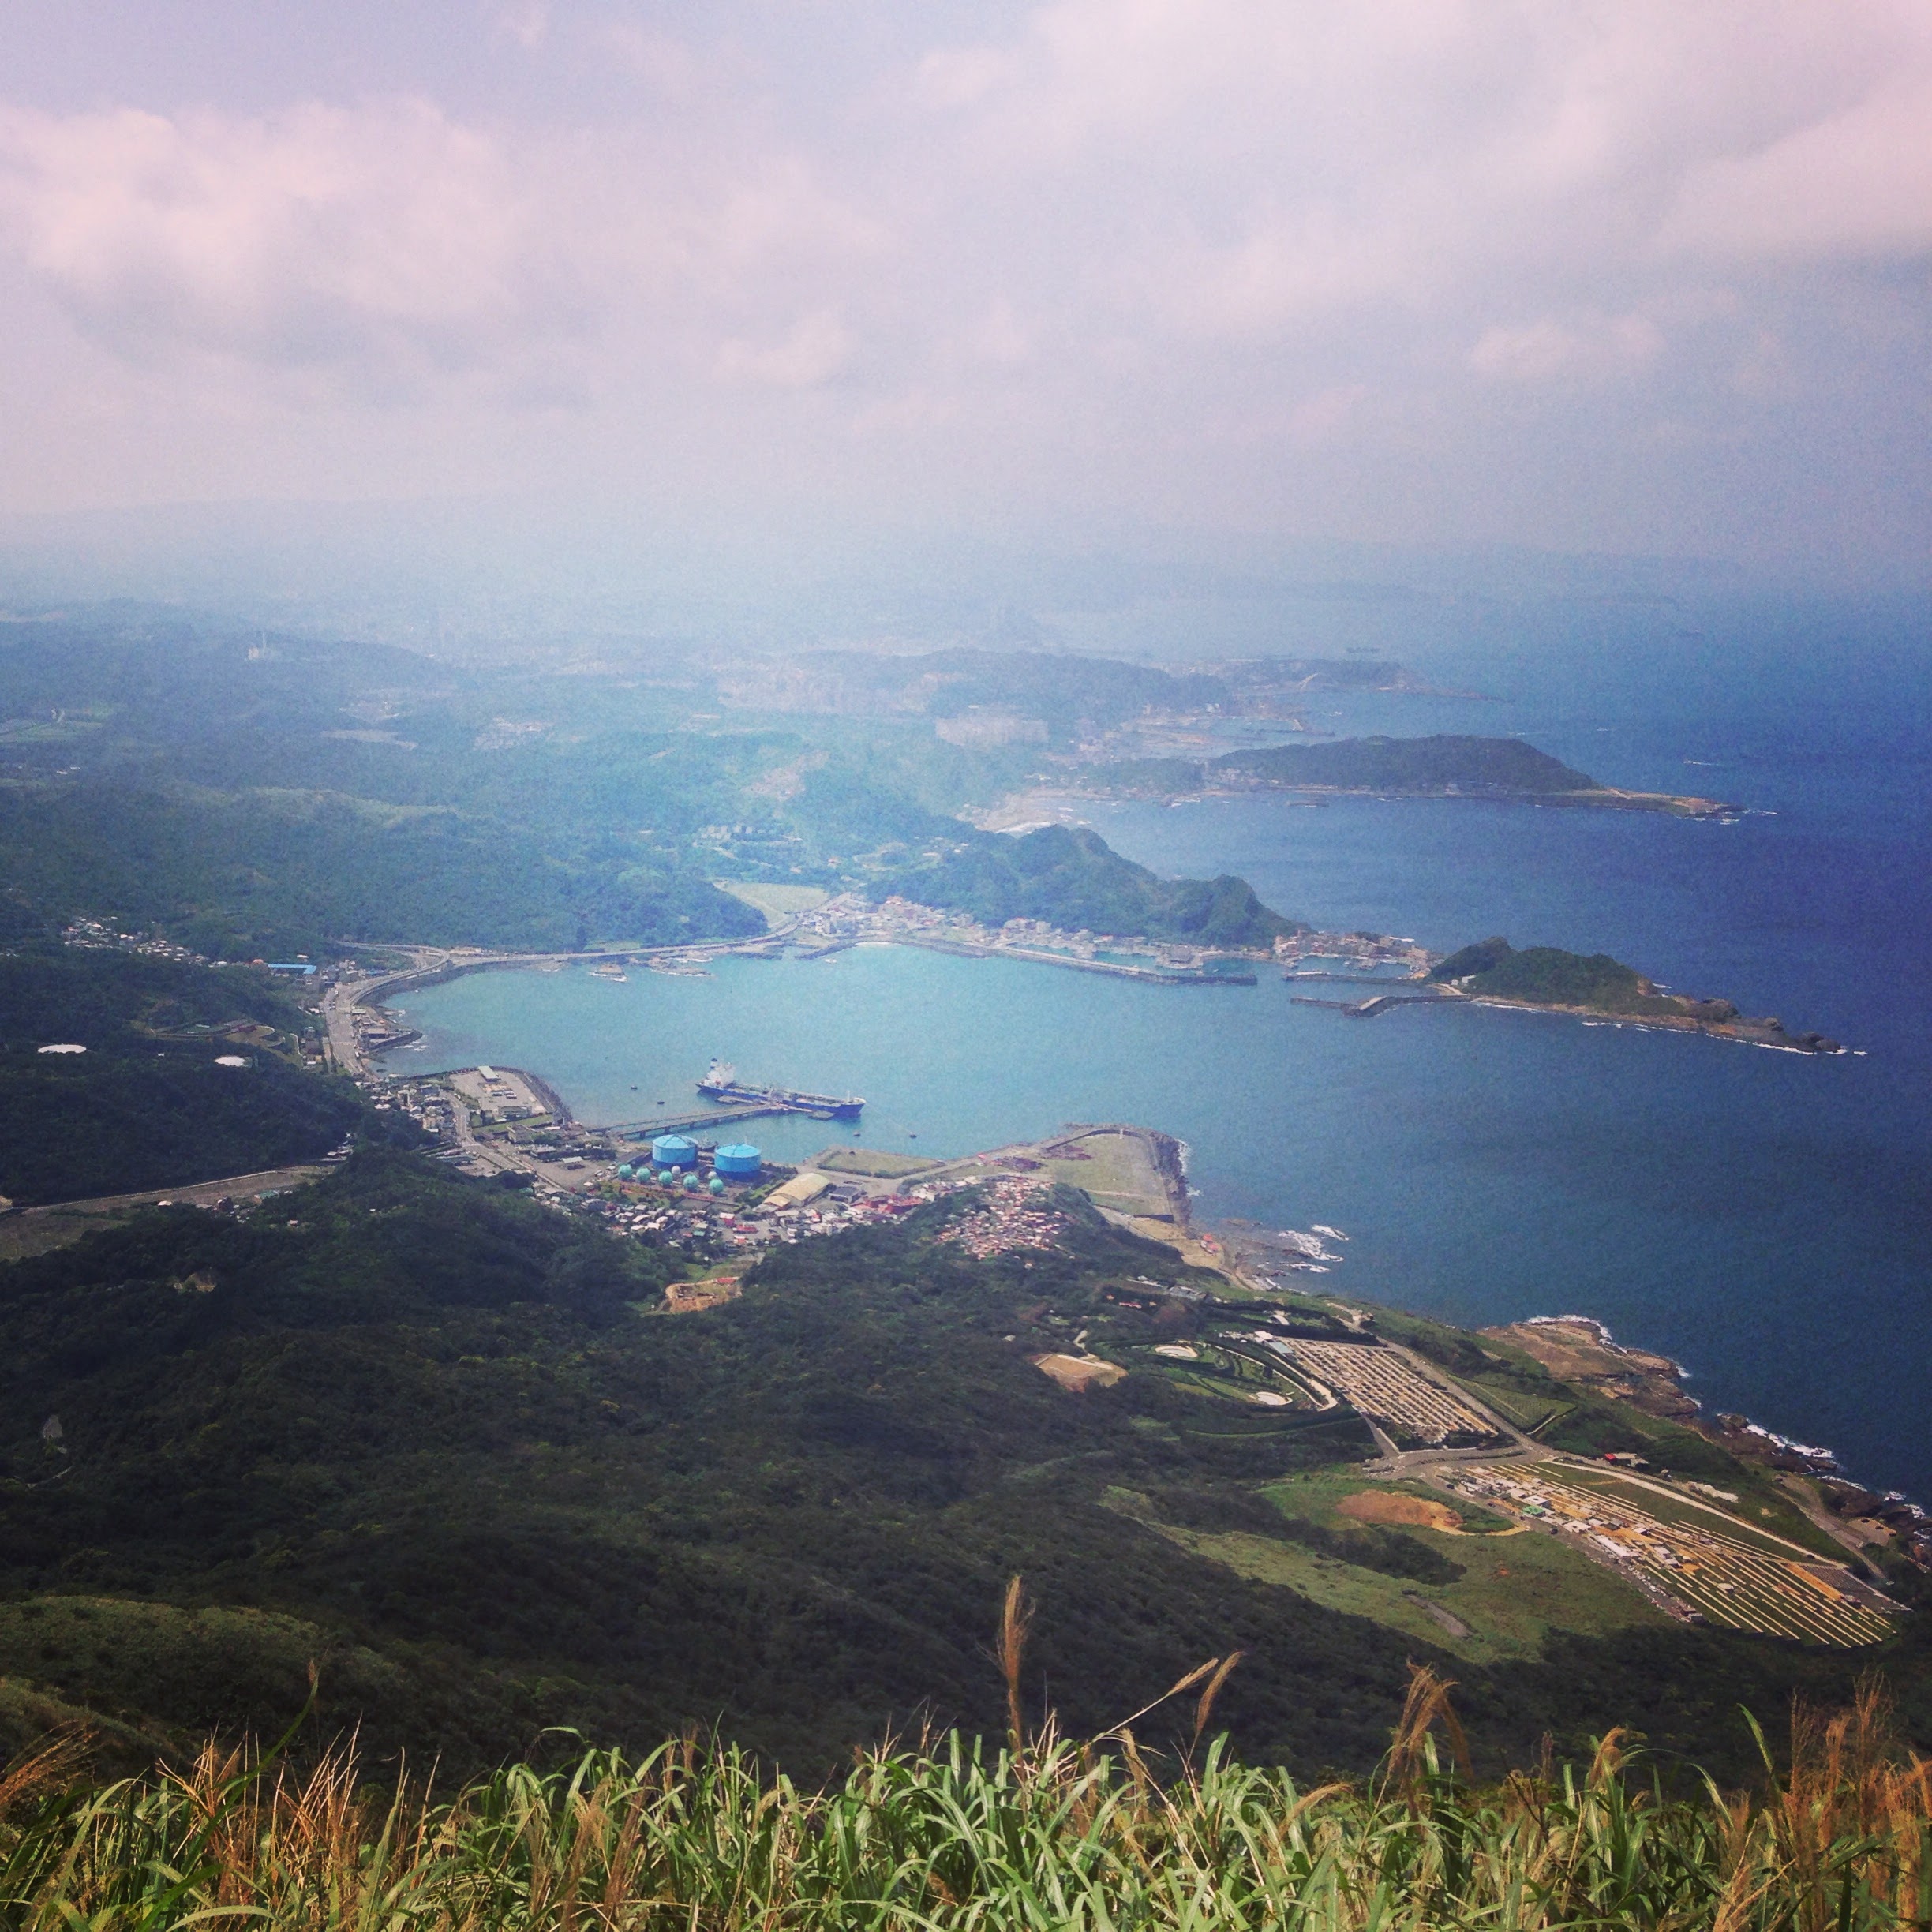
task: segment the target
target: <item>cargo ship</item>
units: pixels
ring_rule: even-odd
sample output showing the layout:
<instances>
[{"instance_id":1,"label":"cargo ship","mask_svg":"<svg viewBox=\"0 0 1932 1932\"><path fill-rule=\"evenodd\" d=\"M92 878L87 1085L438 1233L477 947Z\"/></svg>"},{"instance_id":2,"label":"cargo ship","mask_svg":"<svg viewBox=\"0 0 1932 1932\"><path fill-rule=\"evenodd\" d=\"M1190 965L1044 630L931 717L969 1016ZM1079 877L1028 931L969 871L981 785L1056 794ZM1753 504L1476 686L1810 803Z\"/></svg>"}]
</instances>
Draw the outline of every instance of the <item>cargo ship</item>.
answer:
<instances>
[{"instance_id":1,"label":"cargo ship","mask_svg":"<svg viewBox=\"0 0 1932 1932\"><path fill-rule=\"evenodd\" d=\"M856 1119L860 1116L866 1102L855 1096L838 1097L759 1085L741 1080L734 1066L715 1058L704 1076L697 1082L697 1091L707 1099L729 1104L762 1106L829 1119Z\"/></svg>"}]
</instances>

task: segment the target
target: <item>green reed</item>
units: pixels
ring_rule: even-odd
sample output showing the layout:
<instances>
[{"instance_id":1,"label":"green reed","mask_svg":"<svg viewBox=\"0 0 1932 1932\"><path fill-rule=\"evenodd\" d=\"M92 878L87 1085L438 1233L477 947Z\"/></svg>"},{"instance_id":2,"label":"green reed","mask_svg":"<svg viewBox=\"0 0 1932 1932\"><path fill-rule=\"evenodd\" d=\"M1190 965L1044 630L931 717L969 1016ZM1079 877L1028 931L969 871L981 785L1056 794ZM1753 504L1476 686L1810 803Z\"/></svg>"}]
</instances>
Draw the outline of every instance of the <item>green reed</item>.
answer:
<instances>
[{"instance_id":1,"label":"green reed","mask_svg":"<svg viewBox=\"0 0 1932 1932\"><path fill-rule=\"evenodd\" d=\"M1157 1776L1125 1725L1091 1743L1019 1731L999 1745L949 1733L863 1753L838 1781L803 1789L730 1747L670 1742L638 1761L595 1750L556 1772L517 1764L444 1796L402 1775L374 1786L344 1751L298 1773L282 1755L208 1747L192 1765L103 1785L77 1778L74 1747L58 1743L0 1773L0 1924L25 1932L154 1932L195 1926L405 1932L492 1927L537 1932L1142 1932L1317 1927L1340 1932L1615 1926L1657 1932L1884 1932L1932 1923L1932 1764L1897 1747L1875 1688L1847 1712L1795 1719L1787 1765L1751 1791L1668 1795L1615 1735L1589 1760L1480 1785L1468 1777L1445 1684L1418 1670L1385 1762L1372 1780L1304 1788L1284 1771L1236 1762L1222 1740L1201 1744L1227 1660L1181 1680L1176 1694L1208 1680L1187 1756ZM1024 1627L1011 1598L1004 1661L1015 1680Z\"/></svg>"}]
</instances>

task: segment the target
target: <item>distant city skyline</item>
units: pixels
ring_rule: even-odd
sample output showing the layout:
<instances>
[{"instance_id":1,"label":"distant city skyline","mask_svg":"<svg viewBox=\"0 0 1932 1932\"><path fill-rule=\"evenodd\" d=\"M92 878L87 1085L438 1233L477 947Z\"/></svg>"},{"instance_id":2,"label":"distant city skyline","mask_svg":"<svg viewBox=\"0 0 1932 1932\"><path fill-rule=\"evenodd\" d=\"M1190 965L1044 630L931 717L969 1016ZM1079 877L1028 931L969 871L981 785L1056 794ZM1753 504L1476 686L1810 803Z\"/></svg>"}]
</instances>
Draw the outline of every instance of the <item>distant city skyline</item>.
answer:
<instances>
[{"instance_id":1,"label":"distant city skyline","mask_svg":"<svg viewBox=\"0 0 1932 1932\"><path fill-rule=\"evenodd\" d=\"M406 9L200 0L14 0L0 99L0 517L16 520L139 506L542 500L551 520L623 515L689 531L904 526L1069 549L1159 528L1206 543L1470 546L1713 558L1827 578L1924 581L1932 519L1928 267L1932 267L1932 9L1919 3L1514 6L1085 0L973 7L443 0Z\"/></svg>"}]
</instances>

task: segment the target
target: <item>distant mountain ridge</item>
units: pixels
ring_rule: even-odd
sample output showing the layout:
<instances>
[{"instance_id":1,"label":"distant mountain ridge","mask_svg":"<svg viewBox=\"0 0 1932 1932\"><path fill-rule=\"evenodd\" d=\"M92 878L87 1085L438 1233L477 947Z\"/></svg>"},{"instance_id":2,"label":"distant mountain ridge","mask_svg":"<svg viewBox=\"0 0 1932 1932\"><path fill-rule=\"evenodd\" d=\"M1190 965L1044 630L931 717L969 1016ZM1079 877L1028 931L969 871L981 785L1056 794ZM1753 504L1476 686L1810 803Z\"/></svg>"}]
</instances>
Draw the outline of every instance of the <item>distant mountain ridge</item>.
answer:
<instances>
[{"instance_id":1,"label":"distant mountain ridge","mask_svg":"<svg viewBox=\"0 0 1932 1932\"><path fill-rule=\"evenodd\" d=\"M1599 782L1518 738L1437 735L1411 739L1377 736L1234 752L1209 762L1208 769L1219 777L1252 778L1276 784L1384 791L1456 789L1518 794L1577 792L1603 789Z\"/></svg>"},{"instance_id":2,"label":"distant mountain ridge","mask_svg":"<svg viewBox=\"0 0 1932 1932\"><path fill-rule=\"evenodd\" d=\"M1604 791L1599 781L1519 739L1443 734L1416 738L1369 737L1241 750L1205 761L1165 758L1093 767L1090 774L1110 789L1163 795L1230 785L1350 791L1548 796Z\"/></svg>"}]
</instances>

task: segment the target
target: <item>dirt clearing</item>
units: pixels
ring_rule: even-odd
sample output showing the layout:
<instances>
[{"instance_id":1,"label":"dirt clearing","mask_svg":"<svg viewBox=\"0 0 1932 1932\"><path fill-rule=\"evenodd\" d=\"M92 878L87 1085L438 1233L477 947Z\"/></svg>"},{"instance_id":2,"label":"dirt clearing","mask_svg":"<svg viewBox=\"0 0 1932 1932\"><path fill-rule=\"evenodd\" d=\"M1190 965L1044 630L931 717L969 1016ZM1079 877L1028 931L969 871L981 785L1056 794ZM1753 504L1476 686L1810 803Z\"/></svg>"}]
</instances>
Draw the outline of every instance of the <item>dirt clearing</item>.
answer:
<instances>
[{"instance_id":1,"label":"dirt clearing","mask_svg":"<svg viewBox=\"0 0 1932 1932\"><path fill-rule=\"evenodd\" d=\"M1107 1387L1123 1379L1128 1372L1117 1365L1101 1359L1075 1357L1060 1354L1049 1354L1034 1357L1034 1365L1067 1391L1080 1393L1094 1386Z\"/></svg>"},{"instance_id":2,"label":"dirt clearing","mask_svg":"<svg viewBox=\"0 0 1932 1932\"><path fill-rule=\"evenodd\" d=\"M1376 1524L1421 1526L1450 1533L1460 1533L1462 1518L1447 1504L1413 1495L1391 1492L1365 1491L1347 1496L1335 1505L1338 1513L1359 1521Z\"/></svg>"}]
</instances>

